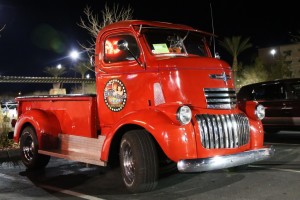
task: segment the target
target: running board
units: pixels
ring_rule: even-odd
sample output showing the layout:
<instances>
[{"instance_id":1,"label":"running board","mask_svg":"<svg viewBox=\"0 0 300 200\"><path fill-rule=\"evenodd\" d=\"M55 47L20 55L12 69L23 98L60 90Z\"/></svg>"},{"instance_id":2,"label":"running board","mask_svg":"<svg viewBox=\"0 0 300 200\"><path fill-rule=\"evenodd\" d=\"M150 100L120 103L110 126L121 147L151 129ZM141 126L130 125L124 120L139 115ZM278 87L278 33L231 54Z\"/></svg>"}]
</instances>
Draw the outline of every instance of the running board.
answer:
<instances>
[{"instance_id":1,"label":"running board","mask_svg":"<svg viewBox=\"0 0 300 200\"><path fill-rule=\"evenodd\" d=\"M104 136L100 136L97 138L90 138L84 137L65 134L59 134L58 137L59 141L59 145L58 149L39 150L38 153L47 155L55 157L67 159L90 164L102 166L106 166L107 164L108 163L100 160L103 143L105 138Z\"/></svg>"}]
</instances>

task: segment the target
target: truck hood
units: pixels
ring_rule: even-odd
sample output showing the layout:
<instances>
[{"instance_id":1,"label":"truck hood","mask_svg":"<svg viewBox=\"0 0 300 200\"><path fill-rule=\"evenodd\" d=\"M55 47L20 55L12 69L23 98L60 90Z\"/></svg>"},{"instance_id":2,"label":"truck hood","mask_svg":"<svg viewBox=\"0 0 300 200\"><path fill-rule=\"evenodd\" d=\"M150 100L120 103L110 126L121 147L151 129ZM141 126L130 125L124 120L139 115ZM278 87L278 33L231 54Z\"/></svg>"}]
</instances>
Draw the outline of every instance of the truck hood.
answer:
<instances>
[{"instance_id":1,"label":"truck hood","mask_svg":"<svg viewBox=\"0 0 300 200\"><path fill-rule=\"evenodd\" d=\"M204 70L209 68L220 69L226 69L230 70L231 69L229 65L225 61L218 59L206 57L201 57L195 56L191 57L181 56L178 56L174 57L162 57L157 59L159 66L160 69L165 68L175 67L178 68L199 68L204 69Z\"/></svg>"},{"instance_id":2,"label":"truck hood","mask_svg":"<svg viewBox=\"0 0 300 200\"><path fill-rule=\"evenodd\" d=\"M195 107L204 108L229 109L235 107L236 101L236 97L233 76L230 66L225 62L221 60L213 58L191 57L178 57L174 58L163 58L158 61L158 68L160 76L160 83L166 103L174 103L174 102L191 105Z\"/></svg>"}]
</instances>

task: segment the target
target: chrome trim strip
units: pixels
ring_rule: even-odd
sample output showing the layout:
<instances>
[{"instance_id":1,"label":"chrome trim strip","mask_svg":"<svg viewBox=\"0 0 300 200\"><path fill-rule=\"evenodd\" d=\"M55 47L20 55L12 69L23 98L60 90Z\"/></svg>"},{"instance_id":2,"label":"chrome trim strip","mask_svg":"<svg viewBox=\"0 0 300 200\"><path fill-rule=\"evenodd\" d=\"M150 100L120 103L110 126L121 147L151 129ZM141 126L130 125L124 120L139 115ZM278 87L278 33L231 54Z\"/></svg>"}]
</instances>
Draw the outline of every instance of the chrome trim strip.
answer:
<instances>
[{"instance_id":1,"label":"chrome trim strip","mask_svg":"<svg viewBox=\"0 0 300 200\"><path fill-rule=\"evenodd\" d=\"M207 106L207 108L216 109L231 109L235 107L236 107L236 103L237 101L236 97L236 93L234 89L224 88L204 88L204 95L206 100Z\"/></svg>"},{"instance_id":2,"label":"chrome trim strip","mask_svg":"<svg viewBox=\"0 0 300 200\"><path fill-rule=\"evenodd\" d=\"M210 91L212 92L217 91L231 91L235 92L235 89L231 88L204 88L204 92L205 91L211 92Z\"/></svg>"},{"instance_id":3,"label":"chrome trim strip","mask_svg":"<svg viewBox=\"0 0 300 200\"><path fill-rule=\"evenodd\" d=\"M252 150L247 151L229 155L210 157L210 158L188 159L184 160L180 160L177 164L177 169L181 172L196 172L209 171L228 168L242 165L246 165L251 163L260 161L268 159L271 157L275 154L275 149L271 145L270 147Z\"/></svg>"}]
</instances>

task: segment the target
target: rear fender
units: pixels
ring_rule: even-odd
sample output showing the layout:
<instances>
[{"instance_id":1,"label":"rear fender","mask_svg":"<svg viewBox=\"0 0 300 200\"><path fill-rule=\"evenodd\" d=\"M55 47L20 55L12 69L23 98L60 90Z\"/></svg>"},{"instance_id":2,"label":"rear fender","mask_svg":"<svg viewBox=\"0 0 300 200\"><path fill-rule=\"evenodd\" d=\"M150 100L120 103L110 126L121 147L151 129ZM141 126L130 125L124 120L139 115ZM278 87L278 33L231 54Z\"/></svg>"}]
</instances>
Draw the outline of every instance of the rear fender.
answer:
<instances>
[{"instance_id":1,"label":"rear fender","mask_svg":"<svg viewBox=\"0 0 300 200\"><path fill-rule=\"evenodd\" d=\"M42 149L56 148L58 143L58 135L61 131L60 124L56 116L52 113L51 112L37 109L33 109L35 110L29 110L24 113L19 117L15 127L14 136L14 141L19 143L19 139L22 131L26 126L31 125L35 130L38 138L39 148Z\"/></svg>"},{"instance_id":2,"label":"rear fender","mask_svg":"<svg viewBox=\"0 0 300 200\"><path fill-rule=\"evenodd\" d=\"M185 125L180 125L170 118L169 114L160 110L148 109L131 113L120 120L112 129L111 134L107 135L107 137L104 143L101 155L101 160L108 160L108 156L111 143L113 138L117 132L122 126L127 125L136 125L142 127L148 131L154 138L160 146L166 155L172 160L176 162L180 159L187 158L197 158L195 135L194 129L192 123Z\"/></svg>"}]
</instances>

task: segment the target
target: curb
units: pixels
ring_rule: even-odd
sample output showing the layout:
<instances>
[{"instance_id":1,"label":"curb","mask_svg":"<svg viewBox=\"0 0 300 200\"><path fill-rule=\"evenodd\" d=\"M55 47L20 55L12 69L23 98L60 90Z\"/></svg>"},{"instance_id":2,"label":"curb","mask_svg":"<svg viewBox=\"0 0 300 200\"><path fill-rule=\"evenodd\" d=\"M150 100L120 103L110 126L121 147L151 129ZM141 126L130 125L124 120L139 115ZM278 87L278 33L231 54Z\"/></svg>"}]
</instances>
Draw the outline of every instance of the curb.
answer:
<instances>
[{"instance_id":1,"label":"curb","mask_svg":"<svg viewBox=\"0 0 300 200\"><path fill-rule=\"evenodd\" d=\"M17 161L15 160L20 160L20 149L14 149L12 150L6 150L0 151L0 163L6 162Z\"/></svg>"}]
</instances>

